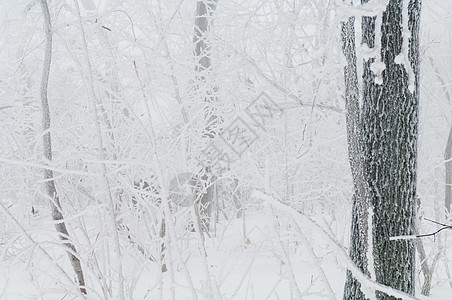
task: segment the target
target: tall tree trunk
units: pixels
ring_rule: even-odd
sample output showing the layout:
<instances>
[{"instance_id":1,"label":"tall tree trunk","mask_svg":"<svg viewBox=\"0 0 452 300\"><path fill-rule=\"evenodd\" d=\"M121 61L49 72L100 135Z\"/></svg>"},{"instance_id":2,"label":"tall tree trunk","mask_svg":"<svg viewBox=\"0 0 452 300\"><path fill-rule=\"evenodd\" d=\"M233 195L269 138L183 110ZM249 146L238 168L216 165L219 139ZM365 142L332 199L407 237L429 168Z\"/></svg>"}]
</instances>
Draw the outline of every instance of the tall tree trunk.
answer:
<instances>
[{"instance_id":1,"label":"tall tree trunk","mask_svg":"<svg viewBox=\"0 0 452 300\"><path fill-rule=\"evenodd\" d=\"M346 119L348 148L349 158L354 188L352 215L351 233L349 254L351 259L362 272L367 273L367 214L367 206L365 195L365 184L363 170L363 156L361 136L361 119L360 114L356 51L355 34L354 26L355 18L351 16L346 23L342 23L342 42L343 52L348 64L344 67ZM352 299L354 300L365 299L364 294L360 291L361 284L353 277L351 272L348 269L344 291L344 299Z\"/></svg>"},{"instance_id":2,"label":"tall tree trunk","mask_svg":"<svg viewBox=\"0 0 452 300\"><path fill-rule=\"evenodd\" d=\"M365 16L362 20L362 43L377 51L377 61L374 57L364 61L362 111L360 116L357 84L355 46L352 17L342 27L343 48L347 61L345 70L347 121L347 127L350 161L354 186L354 196L350 253L351 259L364 273L373 274L378 282L414 295L415 261L415 246L412 240L390 240L391 236L411 235L415 233L416 184L419 88L419 21L421 0L410 0L408 8L405 0L390 0L382 16ZM359 284L348 271L344 295L344 299L366 299ZM395 299L394 297L377 291L377 299ZM372 209L372 228L367 228L367 214ZM371 252L374 264L367 261L366 252ZM383 64L384 69L377 79L378 67ZM380 25L376 18L381 18L381 28L375 28ZM376 29L382 33L376 37ZM407 24L409 28L403 28L403 23ZM362 0L363 4L369 0ZM381 49L375 47L381 45Z\"/></svg>"},{"instance_id":3,"label":"tall tree trunk","mask_svg":"<svg viewBox=\"0 0 452 300\"><path fill-rule=\"evenodd\" d=\"M218 133L219 119L216 110L216 103L218 100L216 96L217 86L212 82L211 57L211 45L210 34L213 16L217 6L217 0L197 0L193 42L195 46L194 52L195 60L195 70L197 73L195 87L198 93L202 96L204 104L205 126L203 136L204 139L210 142L215 138ZM212 206L214 202L215 177L212 172L212 167L208 164L204 166L204 173L200 178L204 187L200 187L201 194L195 196L195 205L200 205L199 211L205 222L206 231L209 228L212 211Z\"/></svg>"},{"instance_id":4,"label":"tall tree trunk","mask_svg":"<svg viewBox=\"0 0 452 300\"><path fill-rule=\"evenodd\" d=\"M392 236L415 235L416 182L419 92L419 34L420 0L410 0L407 10L402 7L407 5L406 0L391 0L382 15L381 38L381 57L385 68L382 73L382 85L375 84L375 75L371 69L374 59L370 59L365 62L363 80L363 111L362 118L365 180L368 186L367 197L373 211L373 250L376 280L381 283L412 295L415 293L415 248L414 241L405 239L389 240ZM363 17L363 40L370 48L374 48L376 39L375 34L375 17ZM377 292L377 299L396 299L381 292ZM413 80L415 84L410 91L410 84ZM408 28L403 28L403 23L408 24Z\"/></svg>"},{"instance_id":5,"label":"tall tree trunk","mask_svg":"<svg viewBox=\"0 0 452 300\"><path fill-rule=\"evenodd\" d=\"M59 238L62 240L64 245L67 249L67 254L77 277L80 290L84 295L86 292L84 276L79 258L77 256L77 251L74 245L70 240L70 236L66 227L58 194L55 185L53 172L50 168L44 170L45 187L48 198L49 197L53 220L57 222L55 226L59 234ZM46 38L46 42L44 58L44 64L41 83L40 93L43 112L42 118L43 136L43 153L45 158L50 162L52 161L52 146L50 130L50 111L47 93L52 53L52 29L50 16L48 6L46 0L41 0L40 2L44 18L44 25Z\"/></svg>"}]
</instances>

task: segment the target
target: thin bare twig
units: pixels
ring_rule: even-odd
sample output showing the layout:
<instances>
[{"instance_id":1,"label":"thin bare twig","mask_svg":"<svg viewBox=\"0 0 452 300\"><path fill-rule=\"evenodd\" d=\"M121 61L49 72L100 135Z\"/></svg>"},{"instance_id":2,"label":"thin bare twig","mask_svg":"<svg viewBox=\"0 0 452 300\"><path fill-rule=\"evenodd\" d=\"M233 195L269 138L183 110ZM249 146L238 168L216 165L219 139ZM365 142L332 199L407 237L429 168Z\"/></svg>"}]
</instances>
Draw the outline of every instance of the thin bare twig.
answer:
<instances>
[{"instance_id":1,"label":"thin bare twig","mask_svg":"<svg viewBox=\"0 0 452 300\"><path fill-rule=\"evenodd\" d=\"M432 233L431 233L416 235L417 238L425 237L430 236L436 237L436 233L437 234L442 231L446 229L452 229L452 225L449 225L442 223L426 218L423 218L426 220L435 224L443 226L443 227Z\"/></svg>"}]
</instances>

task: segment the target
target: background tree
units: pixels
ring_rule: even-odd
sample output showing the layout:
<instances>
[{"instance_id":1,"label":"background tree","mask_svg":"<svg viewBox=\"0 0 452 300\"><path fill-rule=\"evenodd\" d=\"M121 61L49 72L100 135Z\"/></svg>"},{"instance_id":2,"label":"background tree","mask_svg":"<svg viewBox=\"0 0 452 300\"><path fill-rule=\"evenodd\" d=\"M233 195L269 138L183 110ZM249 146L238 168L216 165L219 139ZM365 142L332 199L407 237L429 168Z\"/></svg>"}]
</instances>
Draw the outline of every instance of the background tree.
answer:
<instances>
[{"instance_id":1,"label":"background tree","mask_svg":"<svg viewBox=\"0 0 452 300\"><path fill-rule=\"evenodd\" d=\"M217 87L214 81L211 59L212 59L212 31L213 16L217 6L217 0L198 0L196 6L193 42L195 47L194 52L196 77L195 75L195 93L201 97L204 108L204 116L205 127L203 131L203 138L207 147L215 138L219 133L219 127L220 125L218 113L218 104ZM200 185L193 196L197 199L195 203L199 208L200 213L203 217L206 229L210 228L209 227L213 204L214 205L216 178L212 171L211 162L205 162L205 166L198 176L201 180Z\"/></svg>"},{"instance_id":2,"label":"background tree","mask_svg":"<svg viewBox=\"0 0 452 300\"><path fill-rule=\"evenodd\" d=\"M74 242L68 232L64 218L59 194L56 189L53 170L49 168L44 170L44 176L46 193L49 200L52 213L51 214L52 218L55 222L55 227L59 234L59 238L63 241L68 256L77 278L80 291L86 295L85 281L78 252L75 247ZM44 19L44 25L46 40L46 45L44 55L44 64L42 73L40 93L42 109L43 155L49 164L52 162L52 153L51 124L50 109L47 92L49 81L49 77L52 58L52 27L48 5L46 0L41 0L40 3Z\"/></svg>"}]
</instances>

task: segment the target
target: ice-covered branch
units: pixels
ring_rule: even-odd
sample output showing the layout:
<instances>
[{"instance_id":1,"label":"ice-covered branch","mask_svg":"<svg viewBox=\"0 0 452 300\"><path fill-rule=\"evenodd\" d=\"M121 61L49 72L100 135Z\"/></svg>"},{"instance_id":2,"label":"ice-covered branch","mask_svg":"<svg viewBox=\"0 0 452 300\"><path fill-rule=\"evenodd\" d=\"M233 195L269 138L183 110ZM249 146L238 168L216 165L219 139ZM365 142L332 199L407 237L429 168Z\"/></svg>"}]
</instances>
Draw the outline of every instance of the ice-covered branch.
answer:
<instances>
[{"instance_id":1,"label":"ice-covered branch","mask_svg":"<svg viewBox=\"0 0 452 300\"><path fill-rule=\"evenodd\" d=\"M81 290L74 285L73 284L72 280L69 276L60 265L58 265L48 252L41 247L28 233L25 229L17 220L8 210L0 200L0 208L6 216L10 218L11 220L17 227L26 239L28 239L44 256L49 262L51 267L52 265L59 275L63 278L69 283L71 284L71 292L76 295L82 299L86 299L85 295L83 294ZM82 286L84 287L79 287L84 289L86 287Z\"/></svg>"},{"instance_id":2,"label":"ice-covered branch","mask_svg":"<svg viewBox=\"0 0 452 300\"><path fill-rule=\"evenodd\" d=\"M89 55L87 42L78 0L74 0L75 13L77 18L80 32L84 55L84 62L87 69L86 72L88 76L87 84L88 90L88 94L91 106L92 117L93 124L94 122L97 138L97 143L99 151L98 154L100 160L105 160L104 146L102 138L102 134L98 118L98 113L97 109L98 105L94 85L94 79ZM114 241L114 248L116 253L117 279L119 289L117 297L121 300L124 299L124 280L122 268L122 263L121 250L119 242L119 236L116 227L116 219L114 205L109 181L107 177L107 173L105 164L101 164L103 186L105 190L105 196L109 210L108 216L110 220L110 224Z\"/></svg>"},{"instance_id":3,"label":"ice-covered branch","mask_svg":"<svg viewBox=\"0 0 452 300\"><path fill-rule=\"evenodd\" d=\"M319 225L313 220L293 208L262 192L257 191L252 195L263 200L265 205L270 205L290 215L294 218L294 221L302 221L308 224L313 229L328 241L331 246L335 249L335 253L345 267L351 271L353 275L361 284L363 289L362 290L366 295L369 293L375 293L376 291L380 291L392 296L397 297L403 300L414 300L418 298L379 283L371 279L358 268L350 259L342 246Z\"/></svg>"},{"instance_id":4,"label":"ice-covered branch","mask_svg":"<svg viewBox=\"0 0 452 300\"><path fill-rule=\"evenodd\" d=\"M50 110L48 99L48 88L51 64L52 60L52 48L53 44L52 25L47 0L40 0L41 8L44 19L45 42L44 62L41 79L40 94L42 110L42 126L43 148L43 158L51 163L53 154L52 149L52 144L50 128L51 121ZM44 184L47 196L50 201L52 219L57 222L55 225L56 230L59 234L60 241L62 241L78 281L80 292L86 294L85 280L81 265L80 258L76 255L77 251L74 245L70 240L69 233L66 226L63 215L59 195L56 188L53 172L50 168L44 168Z\"/></svg>"},{"instance_id":5,"label":"ice-covered branch","mask_svg":"<svg viewBox=\"0 0 452 300\"><path fill-rule=\"evenodd\" d=\"M368 16L374 16L383 12L388 4L390 0L371 0L365 3L359 4L360 5L349 4L345 1L341 0L335 0L335 5L339 8L338 13L339 11L339 17L344 20L348 18L353 16L357 17Z\"/></svg>"}]
</instances>

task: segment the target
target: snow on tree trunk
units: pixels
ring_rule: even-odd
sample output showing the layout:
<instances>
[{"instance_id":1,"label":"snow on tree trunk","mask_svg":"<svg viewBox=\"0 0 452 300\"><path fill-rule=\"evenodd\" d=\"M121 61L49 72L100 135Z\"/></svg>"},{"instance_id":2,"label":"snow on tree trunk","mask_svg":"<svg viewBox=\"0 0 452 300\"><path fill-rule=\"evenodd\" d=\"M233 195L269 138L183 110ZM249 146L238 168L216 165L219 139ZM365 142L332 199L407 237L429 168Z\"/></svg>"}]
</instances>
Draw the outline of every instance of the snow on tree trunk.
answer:
<instances>
[{"instance_id":1,"label":"snow on tree trunk","mask_svg":"<svg viewBox=\"0 0 452 300\"><path fill-rule=\"evenodd\" d=\"M52 212L52 217L56 224L55 226L60 238L67 249L66 251L72 266L76 274L80 290L84 295L86 292L84 276L79 258L77 256L77 251L74 245L70 240L70 236L66 227L58 194L55 185L53 171L50 169L45 169L44 172L45 185L46 193L49 198ZM50 69L52 52L52 28L48 6L46 0L42 0L40 2L44 18L44 23L46 39L44 59L44 64L41 83L40 94L43 113L42 117L43 143L43 150L44 158L51 162L52 160L52 146L50 130L50 124L51 120L47 92Z\"/></svg>"},{"instance_id":2,"label":"snow on tree trunk","mask_svg":"<svg viewBox=\"0 0 452 300\"><path fill-rule=\"evenodd\" d=\"M373 225L375 272L378 282L392 287L413 295L415 290L415 246L412 240L400 240L390 241L390 236L411 235L415 233L416 176L417 164L418 111L419 101L419 29L420 1L414 0L409 3L408 15L402 15L403 5L407 5L406 1L398 0L391 0L383 14L381 32L381 55L385 68L382 73L383 81L380 86L375 83L375 76L371 70L374 59L370 59L365 62L363 85L363 116L364 159L365 179L369 187L368 199L374 211ZM372 49L375 44L375 18L365 17L363 21L363 41ZM399 55L406 56L404 64L397 64L396 59ZM396 299L381 293L377 293L377 299ZM408 28L403 28L403 18L409 17ZM414 79L414 91L409 90L410 79ZM409 38L409 45L404 52L404 39ZM409 78L410 68L414 71L415 78Z\"/></svg>"},{"instance_id":3,"label":"snow on tree trunk","mask_svg":"<svg viewBox=\"0 0 452 300\"><path fill-rule=\"evenodd\" d=\"M362 22L362 43L367 45L373 52L373 57L366 59L364 63L363 84L363 98L360 124L362 147L363 160L364 200L356 198L357 174L359 179L359 165L354 167L353 161L360 158L351 158L352 171L355 185L355 203L353 209L351 247L351 258L363 272L367 266L370 271L374 271L378 282L413 295L415 291L415 246L413 241L408 239L390 240L391 236L410 235L415 234L415 215L419 90L419 34L420 0L405 1L401 0L390 0L380 20L378 16L364 16ZM365 254L358 251L365 251L367 235L362 231L366 202L373 211L372 224L372 250L375 270L368 266ZM359 284L349 274L344 293L344 299L364 299ZM377 292L377 299L397 299L382 292ZM357 155L349 145L351 156ZM347 56L349 68L351 59ZM354 79L346 78L346 83ZM346 68L346 76L350 76ZM350 141L354 136L348 136ZM381 32L381 36L375 33Z\"/></svg>"},{"instance_id":4,"label":"snow on tree trunk","mask_svg":"<svg viewBox=\"0 0 452 300\"><path fill-rule=\"evenodd\" d=\"M213 15L217 6L217 0L197 0L194 34L193 40L195 47L194 53L195 59L195 70L197 71L195 87L196 91L200 94L203 99L205 112L205 125L203 137L207 140L213 140L218 132L218 117L215 106L217 101L216 92L217 88L211 78L211 52L210 33ZM211 166L206 165L204 169L204 174L200 177L205 187L200 188L200 195L195 195L196 203L200 203L200 214L203 216L207 230L209 226L214 195L214 183L216 179L211 172Z\"/></svg>"},{"instance_id":5,"label":"snow on tree trunk","mask_svg":"<svg viewBox=\"0 0 452 300\"><path fill-rule=\"evenodd\" d=\"M345 94L346 116L348 147L349 158L354 187L352 220L350 246L349 254L351 259L362 272L367 273L367 208L365 196L365 183L363 175L363 162L360 120L359 94L357 72L355 45L354 17L350 17L347 22L342 24L342 34L343 52L347 60L347 64L344 70L345 86L346 87ZM344 293L344 299L364 299L364 295L360 289L361 285L352 275L348 269Z\"/></svg>"}]
</instances>

